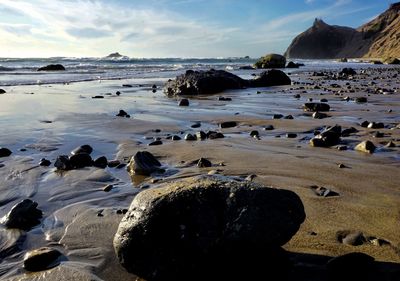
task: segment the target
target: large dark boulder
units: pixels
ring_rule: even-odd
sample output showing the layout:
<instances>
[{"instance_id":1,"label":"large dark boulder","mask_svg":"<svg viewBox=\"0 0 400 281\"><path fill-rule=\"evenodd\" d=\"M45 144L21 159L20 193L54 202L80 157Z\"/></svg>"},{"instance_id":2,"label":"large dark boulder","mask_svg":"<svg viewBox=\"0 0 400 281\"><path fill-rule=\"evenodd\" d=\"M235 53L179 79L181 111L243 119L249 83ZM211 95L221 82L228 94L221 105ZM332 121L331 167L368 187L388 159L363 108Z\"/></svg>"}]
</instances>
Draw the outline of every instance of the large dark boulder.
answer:
<instances>
[{"instance_id":1,"label":"large dark boulder","mask_svg":"<svg viewBox=\"0 0 400 281\"><path fill-rule=\"evenodd\" d=\"M286 59L284 56L277 54L269 54L267 55L262 57L255 63L255 67L258 69L278 68L285 68L286 64Z\"/></svg>"},{"instance_id":2,"label":"large dark boulder","mask_svg":"<svg viewBox=\"0 0 400 281\"><path fill-rule=\"evenodd\" d=\"M249 81L251 87L267 87L272 86L289 85L291 84L291 80L283 71L279 70L271 69L273 70L266 71L261 73L258 77L253 80Z\"/></svg>"},{"instance_id":3,"label":"large dark boulder","mask_svg":"<svg viewBox=\"0 0 400 281\"><path fill-rule=\"evenodd\" d=\"M168 96L191 95L214 94L229 89L239 89L247 87L247 81L233 74L223 70L214 70L212 69L208 71L197 71L189 70L184 74L178 76L173 80L169 80L164 87L164 91Z\"/></svg>"},{"instance_id":4,"label":"large dark boulder","mask_svg":"<svg viewBox=\"0 0 400 281\"><path fill-rule=\"evenodd\" d=\"M13 206L9 213L0 220L0 223L4 224L8 228L14 228L24 230L29 230L34 226L40 223L40 219L42 218L42 211L36 208L39 204L29 199L26 199Z\"/></svg>"},{"instance_id":5,"label":"large dark boulder","mask_svg":"<svg viewBox=\"0 0 400 281\"><path fill-rule=\"evenodd\" d=\"M143 191L136 196L131 205L129 210L122 220L114 239L115 250L121 264L130 272L149 281L156 280L211 280L220 273L226 278L231 277L235 280L239 280L238 276L249 276L261 270L264 278L268 279L274 271L284 276L285 272L281 246L290 240L305 219L304 207L299 197L291 191L265 187L248 181L239 181L217 176L201 176L163 185L158 188ZM248 268L256 264L256 268Z\"/></svg>"},{"instance_id":6,"label":"large dark boulder","mask_svg":"<svg viewBox=\"0 0 400 281\"><path fill-rule=\"evenodd\" d=\"M12 151L7 148L4 148L0 147L0 158L3 157L7 157L11 155L12 153Z\"/></svg>"},{"instance_id":7,"label":"large dark boulder","mask_svg":"<svg viewBox=\"0 0 400 281\"><path fill-rule=\"evenodd\" d=\"M60 64L50 64L52 65L43 66L45 67L41 67L36 71L64 71L66 70L64 66Z\"/></svg>"}]
</instances>

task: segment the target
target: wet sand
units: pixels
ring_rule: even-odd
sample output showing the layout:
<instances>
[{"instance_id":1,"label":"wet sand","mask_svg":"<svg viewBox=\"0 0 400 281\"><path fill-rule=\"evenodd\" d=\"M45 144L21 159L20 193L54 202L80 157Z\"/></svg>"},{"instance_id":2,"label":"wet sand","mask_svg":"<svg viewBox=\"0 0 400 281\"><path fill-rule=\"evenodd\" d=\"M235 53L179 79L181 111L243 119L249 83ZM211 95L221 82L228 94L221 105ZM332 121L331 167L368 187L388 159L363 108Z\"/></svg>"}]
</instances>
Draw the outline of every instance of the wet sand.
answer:
<instances>
[{"instance_id":1,"label":"wet sand","mask_svg":"<svg viewBox=\"0 0 400 281\"><path fill-rule=\"evenodd\" d=\"M383 264L390 264L389 270L400 270L400 188L398 179L400 168L400 82L392 75L399 74L399 69L385 70L370 69L353 80L326 80L309 72L293 71L291 78L295 84L290 86L229 91L216 95L190 98L190 107L178 107L177 100L167 98L160 90L165 80L122 80L76 83L67 85L19 86L4 89L8 92L0 96L0 132L2 136L0 146L13 150L11 157L0 158L0 176L3 180L0 186L0 217L4 216L19 200L30 198L38 203L44 214L42 224L26 233L24 243L16 250L12 241L17 241L21 233L0 228L0 251L8 253L0 264L0 279L13 280L39 280L45 276L50 280L82 280L137 280L135 276L128 274L118 263L113 252L112 241L122 215L116 211L128 208L134 196L144 188L155 188L158 183L210 172L239 177L255 174L254 181L270 186L292 190L300 196L304 204L307 217L300 230L284 248L297 255L300 264L352 252L362 252L370 255ZM93 157L104 156L126 163L137 151L146 150L156 155L167 170L167 174L146 178L134 178L133 183L125 169L107 168L103 170L94 167L58 173L53 166L41 167L36 164L44 157L53 163L58 155L67 154L76 147L88 143L94 148ZM40 273L26 273L22 268L22 258L25 252L42 246L51 246L61 251L66 257L59 267ZM341 152L335 148L316 148L308 145L315 129L337 124L345 128L355 127L359 132L341 140L349 149ZM336 232L345 230L360 231L366 236L373 236L389 242L381 246L368 242L360 246L345 245L337 241ZM326 119L314 119L302 110L302 105L310 98L317 102L322 98L327 99L332 110ZM187 133L194 133L200 130L216 130L226 135L223 139L196 141L174 141L165 139L171 134L183 137ZM374 155L354 151L354 146L363 140L371 140L378 148ZM339 196L326 198L316 196L310 186L322 186L337 192ZM385 123L385 129L363 129L359 124L365 120ZM210 168L199 168L192 162L202 157L209 159L214 165ZM220 130L219 123L224 121L238 121L238 127ZM367 104L342 100L346 95L351 98L367 96ZM380 87L396 91L390 94L366 93ZM115 116L121 108L131 115L129 119ZM294 119L272 119L273 114L292 115ZM160 137L164 144L157 146L147 146L156 137ZM375 138L370 134L376 130L385 134L383 138ZM253 130L259 130L260 139L253 138L248 134ZM114 188L109 193L102 190L106 184L113 184ZM218 101L218 96L230 97L233 101ZM397 147L385 148L387 141L393 141ZM297 138L287 138L286 133L297 133ZM202 127L195 129L190 126L199 121ZM269 124L276 128L270 131L262 130ZM317 274L305 280L320 280ZM158 85L157 93L152 92L152 84ZM103 95L104 99L91 99L98 95ZM337 164L344 164L346 168L339 168ZM375 76L375 85L369 84ZM313 89L317 83L322 89ZM115 95L116 90L122 92L120 96ZM130 88L121 86L131 84Z\"/></svg>"}]
</instances>

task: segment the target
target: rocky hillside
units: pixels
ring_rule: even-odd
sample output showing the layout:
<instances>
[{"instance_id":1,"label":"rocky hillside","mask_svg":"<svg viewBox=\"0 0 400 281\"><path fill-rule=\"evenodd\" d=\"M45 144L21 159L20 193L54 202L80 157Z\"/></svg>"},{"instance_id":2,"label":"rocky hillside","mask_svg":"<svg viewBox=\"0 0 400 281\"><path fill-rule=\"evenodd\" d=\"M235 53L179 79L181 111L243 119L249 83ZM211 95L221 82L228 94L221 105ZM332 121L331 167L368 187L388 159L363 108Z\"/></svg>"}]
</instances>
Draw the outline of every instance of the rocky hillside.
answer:
<instances>
[{"instance_id":1,"label":"rocky hillside","mask_svg":"<svg viewBox=\"0 0 400 281\"><path fill-rule=\"evenodd\" d=\"M332 26L327 24L320 19L316 19L312 27L299 35L294 39L285 53L285 56L291 58L317 59L352 58L361 58L359 57L374 58L400 57L400 2L391 5L389 9L370 22L356 29L340 26Z\"/></svg>"}]
</instances>

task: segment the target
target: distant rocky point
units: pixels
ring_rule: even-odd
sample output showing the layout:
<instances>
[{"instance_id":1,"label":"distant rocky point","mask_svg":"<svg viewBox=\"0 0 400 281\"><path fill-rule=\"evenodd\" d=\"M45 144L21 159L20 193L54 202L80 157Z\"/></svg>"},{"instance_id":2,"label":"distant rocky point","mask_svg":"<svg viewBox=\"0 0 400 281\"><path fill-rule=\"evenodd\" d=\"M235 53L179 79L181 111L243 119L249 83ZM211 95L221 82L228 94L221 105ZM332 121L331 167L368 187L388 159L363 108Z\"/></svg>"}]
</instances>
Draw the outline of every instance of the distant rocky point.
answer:
<instances>
[{"instance_id":1,"label":"distant rocky point","mask_svg":"<svg viewBox=\"0 0 400 281\"><path fill-rule=\"evenodd\" d=\"M125 58L126 56L120 54L119 52L114 52L116 53L112 53L105 57L106 58L112 59Z\"/></svg>"},{"instance_id":2,"label":"distant rocky point","mask_svg":"<svg viewBox=\"0 0 400 281\"><path fill-rule=\"evenodd\" d=\"M285 56L289 58L314 59L362 58L387 58L391 57L396 58L400 58L400 2L390 5L390 8L370 22L356 29L342 26L330 25L319 19L315 20L313 26L296 37L286 51Z\"/></svg>"}]
</instances>

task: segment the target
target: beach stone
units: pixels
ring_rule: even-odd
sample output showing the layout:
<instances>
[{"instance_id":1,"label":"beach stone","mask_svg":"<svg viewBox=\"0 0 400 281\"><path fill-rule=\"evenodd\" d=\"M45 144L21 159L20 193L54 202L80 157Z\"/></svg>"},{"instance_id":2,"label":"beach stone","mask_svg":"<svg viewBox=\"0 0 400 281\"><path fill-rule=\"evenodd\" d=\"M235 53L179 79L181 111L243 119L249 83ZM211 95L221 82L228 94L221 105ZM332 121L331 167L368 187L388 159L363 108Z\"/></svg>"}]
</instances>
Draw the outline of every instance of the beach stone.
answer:
<instances>
[{"instance_id":1,"label":"beach stone","mask_svg":"<svg viewBox=\"0 0 400 281\"><path fill-rule=\"evenodd\" d=\"M161 140L158 140L154 141L148 144L148 146L153 146L162 145L163 144Z\"/></svg>"},{"instance_id":2,"label":"beach stone","mask_svg":"<svg viewBox=\"0 0 400 281\"><path fill-rule=\"evenodd\" d=\"M351 68L343 68L341 72L339 74L343 75L348 76L356 75L357 74L355 70Z\"/></svg>"},{"instance_id":3,"label":"beach stone","mask_svg":"<svg viewBox=\"0 0 400 281\"><path fill-rule=\"evenodd\" d=\"M147 280L208 280L196 277L200 276L217 276L216 270L226 274L243 272L247 275L253 273L246 268L245 257L256 257L262 253L263 261L262 273L268 275L277 264L266 262L268 256L278 258L282 253L280 247L290 240L305 219L304 207L299 197L291 191L269 188L247 181L238 181L217 175L196 177L165 184L156 189L144 190L135 197L127 213L122 219L114 239L114 248L121 264L127 271Z\"/></svg>"},{"instance_id":4,"label":"beach stone","mask_svg":"<svg viewBox=\"0 0 400 281\"><path fill-rule=\"evenodd\" d=\"M284 116L281 114L274 114L272 118L273 119L282 119Z\"/></svg>"},{"instance_id":5,"label":"beach stone","mask_svg":"<svg viewBox=\"0 0 400 281\"><path fill-rule=\"evenodd\" d=\"M357 103L367 103L368 101L366 97L356 97L355 100Z\"/></svg>"},{"instance_id":6,"label":"beach stone","mask_svg":"<svg viewBox=\"0 0 400 281\"><path fill-rule=\"evenodd\" d=\"M226 97L220 96L219 98L218 96L218 101L232 101L232 98L228 97Z\"/></svg>"},{"instance_id":7,"label":"beach stone","mask_svg":"<svg viewBox=\"0 0 400 281\"><path fill-rule=\"evenodd\" d=\"M128 172L132 175L138 175L149 176L153 173L162 171L161 167L161 163L154 157L154 155L149 152L145 151L138 151L133 157L132 156L128 165Z\"/></svg>"},{"instance_id":8,"label":"beach stone","mask_svg":"<svg viewBox=\"0 0 400 281\"><path fill-rule=\"evenodd\" d=\"M105 169L107 167L108 163L108 161L106 157L105 156L101 156L94 160L93 165L93 166L98 168Z\"/></svg>"},{"instance_id":9,"label":"beach stone","mask_svg":"<svg viewBox=\"0 0 400 281\"><path fill-rule=\"evenodd\" d=\"M69 162L71 166L72 169L79 169L81 168L93 166L93 161L91 157L88 153L78 153L80 154L76 154L69 157Z\"/></svg>"},{"instance_id":10,"label":"beach stone","mask_svg":"<svg viewBox=\"0 0 400 281\"><path fill-rule=\"evenodd\" d=\"M72 169L72 165L71 165L69 157L65 155L61 155L57 157L55 162L54 165L58 170L70 170Z\"/></svg>"},{"instance_id":11,"label":"beach stone","mask_svg":"<svg viewBox=\"0 0 400 281\"><path fill-rule=\"evenodd\" d=\"M93 149L91 146L86 144L87 145L83 145L78 147L71 151L71 154L74 155L83 153L90 154L92 153Z\"/></svg>"},{"instance_id":12,"label":"beach stone","mask_svg":"<svg viewBox=\"0 0 400 281\"><path fill-rule=\"evenodd\" d=\"M109 162L108 160L107 166L111 168L114 168L121 164L122 163L118 160L110 160Z\"/></svg>"},{"instance_id":13,"label":"beach stone","mask_svg":"<svg viewBox=\"0 0 400 281\"><path fill-rule=\"evenodd\" d=\"M293 120L295 118L291 115L287 115L286 117L285 115L283 119L289 120Z\"/></svg>"},{"instance_id":14,"label":"beach stone","mask_svg":"<svg viewBox=\"0 0 400 281\"><path fill-rule=\"evenodd\" d=\"M7 157L11 155L12 153L12 151L7 148L2 148L1 146L0 151L0 158L3 157Z\"/></svg>"},{"instance_id":15,"label":"beach stone","mask_svg":"<svg viewBox=\"0 0 400 281\"><path fill-rule=\"evenodd\" d=\"M219 139L224 138L224 135L222 133L218 132L207 132L207 138L212 139Z\"/></svg>"},{"instance_id":16,"label":"beach stone","mask_svg":"<svg viewBox=\"0 0 400 281\"><path fill-rule=\"evenodd\" d=\"M121 94L120 90L119 92L118 90L115 94L118 96L122 95Z\"/></svg>"},{"instance_id":17,"label":"beach stone","mask_svg":"<svg viewBox=\"0 0 400 281\"><path fill-rule=\"evenodd\" d=\"M228 121L220 123L220 128L229 128L236 127L238 125L237 122L233 121Z\"/></svg>"},{"instance_id":18,"label":"beach stone","mask_svg":"<svg viewBox=\"0 0 400 281\"><path fill-rule=\"evenodd\" d=\"M175 135L173 136L172 137L173 142L174 141L178 141L181 140L181 137L180 137L176 135Z\"/></svg>"},{"instance_id":19,"label":"beach stone","mask_svg":"<svg viewBox=\"0 0 400 281\"><path fill-rule=\"evenodd\" d=\"M359 246L365 243L367 241L366 240L362 232L356 231L338 231L336 235L336 238L338 242L348 245L355 246Z\"/></svg>"},{"instance_id":20,"label":"beach stone","mask_svg":"<svg viewBox=\"0 0 400 281\"><path fill-rule=\"evenodd\" d=\"M280 70L273 69L268 71L263 72L257 76L254 80L249 80L250 86L251 87L265 87L276 86L287 85L291 85L291 79L284 72Z\"/></svg>"},{"instance_id":21,"label":"beach stone","mask_svg":"<svg viewBox=\"0 0 400 281\"><path fill-rule=\"evenodd\" d=\"M125 117L129 115L127 112L121 109L120 111L119 109L119 113L115 116L120 117Z\"/></svg>"},{"instance_id":22,"label":"beach stone","mask_svg":"<svg viewBox=\"0 0 400 281\"><path fill-rule=\"evenodd\" d=\"M113 189L113 185L109 184L105 186L104 185L103 190L104 192L108 192L112 190Z\"/></svg>"},{"instance_id":23,"label":"beach stone","mask_svg":"<svg viewBox=\"0 0 400 281\"><path fill-rule=\"evenodd\" d=\"M207 138L207 134L205 132L201 131L197 132L196 133L196 138L200 140L205 140Z\"/></svg>"},{"instance_id":24,"label":"beach stone","mask_svg":"<svg viewBox=\"0 0 400 281\"><path fill-rule=\"evenodd\" d=\"M197 164L198 167L200 168L211 167L212 165L212 164L208 159L204 158L200 158Z\"/></svg>"},{"instance_id":25,"label":"beach stone","mask_svg":"<svg viewBox=\"0 0 400 281\"><path fill-rule=\"evenodd\" d=\"M326 128L322 133L311 139L310 144L311 146L318 147L328 147L336 145L340 142L341 132L341 126L337 125Z\"/></svg>"},{"instance_id":26,"label":"beach stone","mask_svg":"<svg viewBox=\"0 0 400 281\"><path fill-rule=\"evenodd\" d=\"M370 123L371 122L366 121L362 121L364 122L360 123L360 126L364 128L367 128Z\"/></svg>"},{"instance_id":27,"label":"beach stone","mask_svg":"<svg viewBox=\"0 0 400 281\"><path fill-rule=\"evenodd\" d=\"M40 167L41 166L47 167L51 165L51 161L48 160L44 158L42 158L39 163Z\"/></svg>"},{"instance_id":28,"label":"beach stone","mask_svg":"<svg viewBox=\"0 0 400 281\"><path fill-rule=\"evenodd\" d=\"M364 141L355 146L355 150L358 151L372 154L375 151L376 147L371 141Z\"/></svg>"},{"instance_id":29,"label":"beach stone","mask_svg":"<svg viewBox=\"0 0 400 281\"><path fill-rule=\"evenodd\" d=\"M379 122L378 123L374 122L370 122L367 127L367 128L374 129L382 129L384 128L384 124Z\"/></svg>"},{"instance_id":30,"label":"beach stone","mask_svg":"<svg viewBox=\"0 0 400 281\"><path fill-rule=\"evenodd\" d=\"M350 136L350 135L358 132L359 131L355 128L353 127L349 127L351 128L344 129L341 134L342 137L346 137Z\"/></svg>"},{"instance_id":31,"label":"beach stone","mask_svg":"<svg viewBox=\"0 0 400 281\"><path fill-rule=\"evenodd\" d=\"M239 89L246 88L248 84L247 81L233 74L223 70L216 70L212 69L208 71L197 71L189 70L184 74L177 76L175 80L170 80L165 84L164 89L165 94L170 97L185 95L200 95L217 93L229 89Z\"/></svg>"},{"instance_id":32,"label":"beach stone","mask_svg":"<svg viewBox=\"0 0 400 281\"><path fill-rule=\"evenodd\" d=\"M297 134L293 133L287 133L286 136L288 138L296 138L297 136Z\"/></svg>"},{"instance_id":33,"label":"beach stone","mask_svg":"<svg viewBox=\"0 0 400 281\"><path fill-rule=\"evenodd\" d=\"M324 187L318 186L313 186L311 187L314 192L317 196L324 197L330 197L339 196L339 194L338 193Z\"/></svg>"},{"instance_id":34,"label":"beach stone","mask_svg":"<svg viewBox=\"0 0 400 281\"><path fill-rule=\"evenodd\" d=\"M323 119L328 117L328 115L324 113L318 112L314 112L312 115L313 118L316 119Z\"/></svg>"},{"instance_id":35,"label":"beach stone","mask_svg":"<svg viewBox=\"0 0 400 281\"><path fill-rule=\"evenodd\" d=\"M267 55L262 57L256 62L254 66L258 69L275 68L285 68L286 64L286 59L284 56L277 54L269 54Z\"/></svg>"},{"instance_id":36,"label":"beach stone","mask_svg":"<svg viewBox=\"0 0 400 281\"><path fill-rule=\"evenodd\" d=\"M256 130L254 130L250 132L250 136L253 137L259 137L259 132Z\"/></svg>"},{"instance_id":37,"label":"beach stone","mask_svg":"<svg viewBox=\"0 0 400 281\"><path fill-rule=\"evenodd\" d=\"M7 92L3 89L0 89L0 94L5 94Z\"/></svg>"},{"instance_id":38,"label":"beach stone","mask_svg":"<svg viewBox=\"0 0 400 281\"><path fill-rule=\"evenodd\" d=\"M374 258L366 254L357 252L353 252L340 256L334 258L328 261L327 265L328 275L330 281L346 280L366 280L364 281L380 280L382 276L377 275L377 270L374 263Z\"/></svg>"},{"instance_id":39,"label":"beach stone","mask_svg":"<svg viewBox=\"0 0 400 281\"><path fill-rule=\"evenodd\" d=\"M273 125L269 125L265 127L264 126L264 130L268 131L273 130L275 129Z\"/></svg>"},{"instance_id":40,"label":"beach stone","mask_svg":"<svg viewBox=\"0 0 400 281\"><path fill-rule=\"evenodd\" d=\"M178 105L181 106L189 106L189 100L187 99L182 99L180 100Z\"/></svg>"},{"instance_id":41,"label":"beach stone","mask_svg":"<svg viewBox=\"0 0 400 281\"><path fill-rule=\"evenodd\" d=\"M192 123L191 128L197 128L201 127L201 123L199 122L197 122L193 124Z\"/></svg>"},{"instance_id":42,"label":"beach stone","mask_svg":"<svg viewBox=\"0 0 400 281\"><path fill-rule=\"evenodd\" d=\"M40 224L40 220L42 217L42 210L37 209L38 203L33 201L29 199L25 199L12 207L8 214L1 218L0 222L8 228L15 228L23 230L28 230L37 225Z\"/></svg>"},{"instance_id":43,"label":"beach stone","mask_svg":"<svg viewBox=\"0 0 400 281\"><path fill-rule=\"evenodd\" d=\"M57 260L62 254L57 250L52 248L46 247L41 248L30 251L25 254L23 262L24 269L28 271L35 272L44 270L52 268L58 265Z\"/></svg>"},{"instance_id":44,"label":"beach stone","mask_svg":"<svg viewBox=\"0 0 400 281\"><path fill-rule=\"evenodd\" d=\"M286 66L286 68L299 68L299 65L298 64L293 62L294 61L290 61Z\"/></svg>"},{"instance_id":45,"label":"beach stone","mask_svg":"<svg viewBox=\"0 0 400 281\"><path fill-rule=\"evenodd\" d=\"M92 99L104 99L104 96L102 96L96 95L98 96L93 96Z\"/></svg>"},{"instance_id":46,"label":"beach stone","mask_svg":"<svg viewBox=\"0 0 400 281\"><path fill-rule=\"evenodd\" d=\"M310 112L326 112L330 110L330 108L329 104L325 103L305 103L303 106L304 110Z\"/></svg>"},{"instance_id":47,"label":"beach stone","mask_svg":"<svg viewBox=\"0 0 400 281\"><path fill-rule=\"evenodd\" d=\"M40 68L36 70L38 71L64 71L66 70L64 66L60 64L52 64L42 67L40 67Z\"/></svg>"},{"instance_id":48,"label":"beach stone","mask_svg":"<svg viewBox=\"0 0 400 281\"><path fill-rule=\"evenodd\" d=\"M196 135L193 135L189 133L185 135L184 139L187 141L196 141L197 139Z\"/></svg>"}]
</instances>

